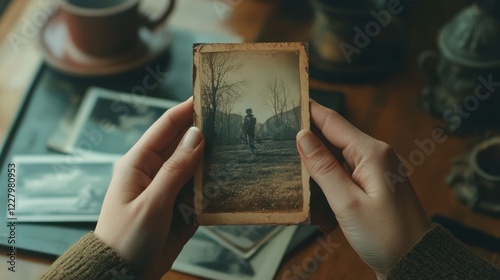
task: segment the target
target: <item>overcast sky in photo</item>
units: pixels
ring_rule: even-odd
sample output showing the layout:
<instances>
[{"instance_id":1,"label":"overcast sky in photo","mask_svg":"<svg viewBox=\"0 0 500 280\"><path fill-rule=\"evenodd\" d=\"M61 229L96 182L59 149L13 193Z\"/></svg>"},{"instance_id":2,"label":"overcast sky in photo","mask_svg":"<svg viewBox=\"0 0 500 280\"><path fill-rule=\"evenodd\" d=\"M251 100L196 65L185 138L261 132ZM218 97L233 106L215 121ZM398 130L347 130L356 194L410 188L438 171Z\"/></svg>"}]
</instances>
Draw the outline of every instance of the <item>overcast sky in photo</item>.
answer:
<instances>
[{"instance_id":1,"label":"overcast sky in photo","mask_svg":"<svg viewBox=\"0 0 500 280\"><path fill-rule=\"evenodd\" d=\"M243 93L241 98L236 101L232 112L236 114L245 115L246 108L252 108L254 114L258 123L263 123L273 115L271 108L264 103L264 95L268 83L272 81L277 77L283 79L288 92L296 104L294 107L298 106L300 97L299 68L299 56L298 52L292 51L288 52L280 51L246 51L236 56L241 62L241 68L228 76L228 79L235 81L244 79L247 83L240 87Z\"/></svg>"}]
</instances>

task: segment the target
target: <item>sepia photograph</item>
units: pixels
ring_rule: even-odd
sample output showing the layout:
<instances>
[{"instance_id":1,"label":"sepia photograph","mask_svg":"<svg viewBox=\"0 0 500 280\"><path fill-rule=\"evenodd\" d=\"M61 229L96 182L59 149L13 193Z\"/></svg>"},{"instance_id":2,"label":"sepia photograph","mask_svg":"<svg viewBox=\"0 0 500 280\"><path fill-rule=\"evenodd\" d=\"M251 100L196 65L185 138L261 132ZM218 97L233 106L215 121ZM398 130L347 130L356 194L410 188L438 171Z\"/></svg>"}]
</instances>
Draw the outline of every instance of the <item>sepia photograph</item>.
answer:
<instances>
[{"instance_id":1,"label":"sepia photograph","mask_svg":"<svg viewBox=\"0 0 500 280\"><path fill-rule=\"evenodd\" d=\"M15 214L19 222L96 222L100 212L103 200L111 179L115 162L120 156L88 158L79 159L77 163L68 163L68 156L44 156L14 156L13 161L17 167L16 207Z\"/></svg>"},{"instance_id":2,"label":"sepia photograph","mask_svg":"<svg viewBox=\"0 0 500 280\"><path fill-rule=\"evenodd\" d=\"M251 224L298 224L307 222L309 215L309 176L302 165L296 146L296 134L302 129L309 129L307 47L306 43L245 43L243 44L200 44L194 46L194 104L196 125L203 131L206 143L203 163L198 168L195 178L195 205L199 225Z\"/></svg>"},{"instance_id":3,"label":"sepia photograph","mask_svg":"<svg viewBox=\"0 0 500 280\"><path fill-rule=\"evenodd\" d=\"M178 102L162 99L144 96L140 96L93 87L87 93L79 108L67 137L63 138L60 132L56 131L57 137L65 139L62 144L57 145L49 141L49 147L60 152L71 153L77 151L112 154L124 154L134 145L148 128L168 109L178 104ZM66 124L61 122L60 127Z\"/></svg>"}]
</instances>

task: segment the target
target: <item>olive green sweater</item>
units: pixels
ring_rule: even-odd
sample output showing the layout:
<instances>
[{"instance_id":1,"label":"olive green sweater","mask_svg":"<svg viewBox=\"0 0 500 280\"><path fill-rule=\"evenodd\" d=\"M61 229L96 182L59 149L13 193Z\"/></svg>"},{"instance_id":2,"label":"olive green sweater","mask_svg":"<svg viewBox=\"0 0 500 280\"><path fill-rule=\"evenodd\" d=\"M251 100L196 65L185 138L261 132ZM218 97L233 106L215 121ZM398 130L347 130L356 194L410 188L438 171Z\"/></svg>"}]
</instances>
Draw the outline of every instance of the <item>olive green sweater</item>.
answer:
<instances>
[{"instance_id":1,"label":"olive green sweater","mask_svg":"<svg viewBox=\"0 0 500 280\"><path fill-rule=\"evenodd\" d=\"M393 280L399 279L432 280L442 280L451 279L464 280L468 279L475 280L491 279L492 280L500 280L500 271L470 251L441 226L434 224L418 243L404 256L390 274L388 279ZM90 279L99 280L108 280L137 279L125 261L119 258L112 249L104 244L90 232L54 262L49 271L40 279L47 280L65 279L86 280Z\"/></svg>"},{"instance_id":2,"label":"olive green sweater","mask_svg":"<svg viewBox=\"0 0 500 280\"><path fill-rule=\"evenodd\" d=\"M455 238L445 228L433 223L432 227L422 238L399 262L391 272L388 278L389 280L410 279L443 280L447 279L468 280L481 280L485 279L500 280L500 270L476 255Z\"/></svg>"}]
</instances>

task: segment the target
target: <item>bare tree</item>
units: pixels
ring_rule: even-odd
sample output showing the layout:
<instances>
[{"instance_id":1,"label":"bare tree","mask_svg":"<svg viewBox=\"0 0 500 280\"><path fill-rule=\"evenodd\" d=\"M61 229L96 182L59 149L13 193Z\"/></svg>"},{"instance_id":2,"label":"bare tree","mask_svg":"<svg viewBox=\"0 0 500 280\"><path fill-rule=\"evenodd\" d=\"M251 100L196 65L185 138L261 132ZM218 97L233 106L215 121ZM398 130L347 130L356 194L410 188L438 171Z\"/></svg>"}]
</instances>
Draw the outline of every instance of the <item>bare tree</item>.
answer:
<instances>
[{"instance_id":1,"label":"bare tree","mask_svg":"<svg viewBox=\"0 0 500 280\"><path fill-rule=\"evenodd\" d=\"M300 115L301 115L300 104L300 97L299 95L297 99L293 101L293 104L296 104L296 108L295 106L294 109L293 113L296 127L297 131L300 130L301 126Z\"/></svg>"},{"instance_id":2,"label":"bare tree","mask_svg":"<svg viewBox=\"0 0 500 280\"><path fill-rule=\"evenodd\" d=\"M284 80L277 77L269 81L266 88L264 95L264 103L272 110L275 124L271 124L276 128L278 134L278 138L282 137L281 133L286 134L289 129L286 120L286 115L285 113L294 108L294 100L291 99L287 90ZM287 135L282 135L285 137Z\"/></svg>"},{"instance_id":3,"label":"bare tree","mask_svg":"<svg viewBox=\"0 0 500 280\"><path fill-rule=\"evenodd\" d=\"M242 96L241 87L244 81L235 79L231 79L231 74L238 70L241 66L241 62L237 59L236 54L225 52L211 52L202 54L202 70L201 85L203 100L203 108L205 116L204 131L206 138L207 149L209 154L216 136L216 119L218 115L222 113L221 109L224 109L224 113L231 112L235 101Z\"/></svg>"},{"instance_id":4,"label":"bare tree","mask_svg":"<svg viewBox=\"0 0 500 280\"><path fill-rule=\"evenodd\" d=\"M230 141L231 139L231 114L233 110L234 105L237 100L242 95L238 94L234 94L230 95L226 95L224 98L223 102L220 103L219 108L220 109L218 113L220 121L221 121L221 131L227 132L226 133L226 141Z\"/></svg>"}]
</instances>

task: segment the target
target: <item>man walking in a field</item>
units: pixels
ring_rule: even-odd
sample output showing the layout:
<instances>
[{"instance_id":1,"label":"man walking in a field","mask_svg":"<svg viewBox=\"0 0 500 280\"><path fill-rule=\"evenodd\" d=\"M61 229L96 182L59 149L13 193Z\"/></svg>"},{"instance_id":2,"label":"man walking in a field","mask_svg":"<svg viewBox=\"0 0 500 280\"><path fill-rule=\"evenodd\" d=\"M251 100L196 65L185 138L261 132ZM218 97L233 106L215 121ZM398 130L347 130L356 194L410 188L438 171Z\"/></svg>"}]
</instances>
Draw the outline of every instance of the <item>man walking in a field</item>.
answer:
<instances>
[{"instance_id":1,"label":"man walking in a field","mask_svg":"<svg viewBox=\"0 0 500 280\"><path fill-rule=\"evenodd\" d=\"M249 147L252 154L252 155L256 155L256 151L254 142L255 134L256 119L252 113L252 110L253 109L249 108L245 110L247 115L243 118L243 123L242 132L245 139Z\"/></svg>"}]
</instances>

